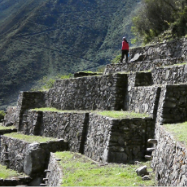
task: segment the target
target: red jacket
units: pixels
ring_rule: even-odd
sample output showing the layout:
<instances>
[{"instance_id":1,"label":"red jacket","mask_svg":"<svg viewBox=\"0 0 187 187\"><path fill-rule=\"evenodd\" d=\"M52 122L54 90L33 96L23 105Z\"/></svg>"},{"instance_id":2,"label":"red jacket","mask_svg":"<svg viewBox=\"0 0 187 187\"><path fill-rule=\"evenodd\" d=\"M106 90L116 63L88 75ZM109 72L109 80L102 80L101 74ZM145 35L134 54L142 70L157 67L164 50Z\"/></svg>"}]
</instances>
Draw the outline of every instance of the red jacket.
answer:
<instances>
[{"instance_id":1,"label":"red jacket","mask_svg":"<svg viewBox=\"0 0 187 187\"><path fill-rule=\"evenodd\" d=\"M122 50L129 50L129 46L128 42L124 41L122 41Z\"/></svg>"}]
</instances>

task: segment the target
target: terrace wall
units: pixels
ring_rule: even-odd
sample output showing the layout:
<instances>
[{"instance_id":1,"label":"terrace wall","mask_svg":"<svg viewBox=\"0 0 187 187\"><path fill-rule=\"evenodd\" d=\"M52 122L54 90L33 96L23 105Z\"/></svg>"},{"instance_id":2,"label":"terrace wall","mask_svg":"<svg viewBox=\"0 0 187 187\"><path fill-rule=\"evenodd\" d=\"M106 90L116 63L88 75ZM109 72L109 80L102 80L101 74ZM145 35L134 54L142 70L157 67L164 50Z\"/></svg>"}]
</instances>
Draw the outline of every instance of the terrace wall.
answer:
<instances>
[{"instance_id":1,"label":"terrace wall","mask_svg":"<svg viewBox=\"0 0 187 187\"><path fill-rule=\"evenodd\" d=\"M102 116L94 114L90 114L89 120L89 124L87 138L84 150L84 154L94 160L104 162L109 162L126 163L137 159L142 160L145 152L147 139L153 137L154 133L154 123L153 119L148 118L142 119L143 118L131 119L124 119L120 120Z\"/></svg>"},{"instance_id":2,"label":"terrace wall","mask_svg":"<svg viewBox=\"0 0 187 187\"><path fill-rule=\"evenodd\" d=\"M133 72L144 71L153 70L153 69L161 67L175 64L179 64L184 62L184 59L182 58L175 58L169 59L171 58L165 58L167 59L162 59L146 60L134 62L124 63L110 64L106 65L105 72L104 70L104 75L106 75L119 72Z\"/></svg>"},{"instance_id":3,"label":"terrace wall","mask_svg":"<svg viewBox=\"0 0 187 187\"><path fill-rule=\"evenodd\" d=\"M125 103L124 110L133 111L140 113L146 113L152 116L153 117L155 117L157 110L159 97L160 95L160 88L156 86L144 87L133 87L129 86L128 89L128 93L126 97L126 101Z\"/></svg>"},{"instance_id":4,"label":"terrace wall","mask_svg":"<svg viewBox=\"0 0 187 187\"><path fill-rule=\"evenodd\" d=\"M48 170L51 172L47 172L46 177L47 180L45 182L46 185L49 186L60 186L62 182L63 174L62 168L59 163L59 161L58 161L53 153L50 153L50 161L49 159Z\"/></svg>"},{"instance_id":5,"label":"terrace wall","mask_svg":"<svg viewBox=\"0 0 187 187\"><path fill-rule=\"evenodd\" d=\"M123 108L124 100L127 88L127 75L116 74L114 75L100 76L84 77L73 79L61 80L57 80L54 87L48 93L48 107L54 107L58 109L67 110L93 110L97 109L106 110L119 110Z\"/></svg>"},{"instance_id":6,"label":"terrace wall","mask_svg":"<svg viewBox=\"0 0 187 187\"><path fill-rule=\"evenodd\" d=\"M161 43L156 43L158 44L142 47L140 47L134 48L130 50L131 56L132 59L136 54L140 54L144 55L144 60L162 59L175 58L181 58L187 59L187 52L186 54L187 46L187 39L185 38L181 39L177 39L166 43L167 42Z\"/></svg>"},{"instance_id":7,"label":"terrace wall","mask_svg":"<svg viewBox=\"0 0 187 187\"><path fill-rule=\"evenodd\" d=\"M187 169L186 165L187 155L187 151L185 146L175 140L172 135L165 130L163 126L158 126L156 137L158 141L158 143L153 154L152 166L156 174L156 180L158 181L158 185L161 186L186 186L187 184L187 175L186 177Z\"/></svg>"},{"instance_id":8,"label":"terrace wall","mask_svg":"<svg viewBox=\"0 0 187 187\"><path fill-rule=\"evenodd\" d=\"M23 172L30 176L39 176L43 174L44 170L47 166L47 165L49 158L49 153L51 152L62 151L67 150L67 143L63 140L59 140L51 142L41 143L29 143L18 139L12 138L2 135L1 138L1 154L0 159L1 163L5 165L9 168L15 170L19 172Z\"/></svg>"},{"instance_id":9,"label":"terrace wall","mask_svg":"<svg viewBox=\"0 0 187 187\"><path fill-rule=\"evenodd\" d=\"M86 131L88 124L88 113L71 113L49 112L44 112L28 111L27 118L27 123L22 130L23 133L29 135L38 135L47 137L51 137L63 139L67 141L68 142L70 151L78 152L83 153L84 142L85 140L86 135Z\"/></svg>"},{"instance_id":10,"label":"terrace wall","mask_svg":"<svg viewBox=\"0 0 187 187\"><path fill-rule=\"evenodd\" d=\"M166 85L162 87L161 96L160 98L158 111L157 116L157 123L161 124L172 123L185 122L187 119L187 85Z\"/></svg>"}]
</instances>

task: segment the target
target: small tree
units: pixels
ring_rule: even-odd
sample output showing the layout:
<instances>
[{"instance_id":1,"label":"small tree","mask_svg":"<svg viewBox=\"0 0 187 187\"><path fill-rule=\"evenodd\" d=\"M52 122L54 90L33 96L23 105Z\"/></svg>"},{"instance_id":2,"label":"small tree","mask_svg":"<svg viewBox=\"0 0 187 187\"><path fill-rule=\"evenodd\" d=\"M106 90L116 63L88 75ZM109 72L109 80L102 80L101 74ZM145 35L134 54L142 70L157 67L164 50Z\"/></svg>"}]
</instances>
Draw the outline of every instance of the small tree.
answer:
<instances>
[{"instance_id":1,"label":"small tree","mask_svg":"<svg viewBox=\"0 0 187 187\"><path fill-rule=\"evenodd\" d=\"M186 13L184 11L187 4L187 0L177 0L179 1L173 0L143 0L142 5L142 6L137 14L133 19L132 33L133 32L138 38L139 36L143 37L145 43L147 43L153 39L153 38L169 28L172 24L176 22L175 26L176 25L181 25L181 23L184 27L184 22L186 22ZM175 28L177 27L172 26ZM183 27L181 30L184 29ZM184 33L184 31L183 32L180 33Z\"/></svg>"}]
</instances>

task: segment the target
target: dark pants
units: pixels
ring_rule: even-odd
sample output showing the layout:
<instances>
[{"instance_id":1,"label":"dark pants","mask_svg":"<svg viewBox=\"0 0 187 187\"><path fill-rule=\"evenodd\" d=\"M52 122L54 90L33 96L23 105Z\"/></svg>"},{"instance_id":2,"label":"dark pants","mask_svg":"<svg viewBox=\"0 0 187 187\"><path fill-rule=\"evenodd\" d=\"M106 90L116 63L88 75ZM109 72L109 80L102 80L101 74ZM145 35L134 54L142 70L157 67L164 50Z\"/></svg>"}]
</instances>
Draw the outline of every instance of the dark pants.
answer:
<instances>
[{"instance_id":1,"label":"dark pants","mask_svg":"<svg viewBox=\"0 0 187 187\"><path fill-rule=\"evenodd\" d=\"M128 61L128 52L130 51L126 50L122 50L121 62L122 64L125 54L126 56L126 64Z\"/></svg>"}]
</instances>

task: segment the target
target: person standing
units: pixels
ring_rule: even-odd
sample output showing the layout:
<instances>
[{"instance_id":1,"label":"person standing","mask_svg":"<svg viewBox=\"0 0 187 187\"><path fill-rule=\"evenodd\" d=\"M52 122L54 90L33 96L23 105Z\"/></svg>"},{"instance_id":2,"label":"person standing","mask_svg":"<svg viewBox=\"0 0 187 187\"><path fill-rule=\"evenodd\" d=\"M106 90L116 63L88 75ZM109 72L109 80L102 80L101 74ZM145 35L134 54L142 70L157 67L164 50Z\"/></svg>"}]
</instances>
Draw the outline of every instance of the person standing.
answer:
<instances>
[{"instance_id":1,"label":"person standing","mask_svg":"<svg viewBox=\"0 0 187 187\"><path fill-rule=\"evenodd\" d=\"M129 48L129 44L126 39L126 37L123 37L122 44L122 50L121 48L122 52L121 61L122 64L125 54L126 56L126 64L128 62L128 58Z\"/></svg>"}]
</instances>

